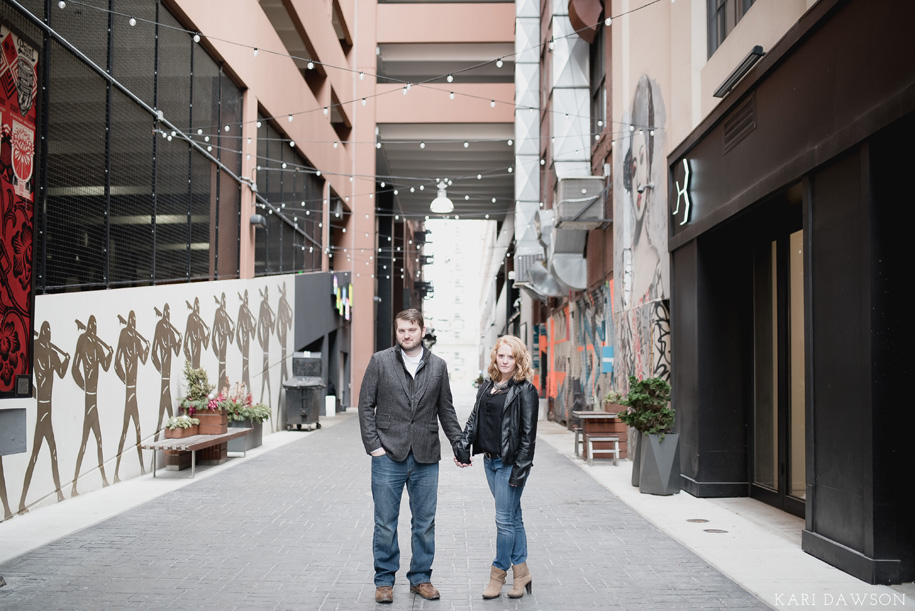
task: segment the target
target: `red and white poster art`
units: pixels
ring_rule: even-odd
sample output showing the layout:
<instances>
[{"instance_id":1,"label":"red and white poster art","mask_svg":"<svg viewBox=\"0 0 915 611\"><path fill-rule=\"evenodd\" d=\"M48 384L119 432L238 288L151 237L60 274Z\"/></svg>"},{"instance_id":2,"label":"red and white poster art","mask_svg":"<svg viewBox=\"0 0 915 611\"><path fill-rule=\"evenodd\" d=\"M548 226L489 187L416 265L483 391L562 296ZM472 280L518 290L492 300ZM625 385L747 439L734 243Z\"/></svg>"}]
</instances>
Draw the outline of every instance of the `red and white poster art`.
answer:
<instances>
[{"instance_id":1,"label":"red and white poster art","mask_svg":"<svg viewBox=\"0 0 915 611\"><path fill-rule=\"evenodd\" d=\"M32 278L32 257L35 145L37 111L35 102L38 88L38 51L34 46L0 24L0 397L15 395L17 377L31 374L31 342L33 301Z\"/></svg>"}]
</instances>

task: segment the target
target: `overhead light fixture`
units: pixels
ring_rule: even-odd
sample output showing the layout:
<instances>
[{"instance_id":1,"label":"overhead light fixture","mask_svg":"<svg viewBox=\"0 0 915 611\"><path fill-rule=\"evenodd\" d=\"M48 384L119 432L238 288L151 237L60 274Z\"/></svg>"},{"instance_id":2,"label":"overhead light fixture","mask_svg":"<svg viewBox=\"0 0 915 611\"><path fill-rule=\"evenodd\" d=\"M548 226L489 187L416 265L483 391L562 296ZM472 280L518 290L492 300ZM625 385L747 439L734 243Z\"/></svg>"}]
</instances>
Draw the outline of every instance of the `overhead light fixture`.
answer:
<instances>
[{"instance_id":1,"label":"overhead light fixture","mask_svg":"<svg viewBox=\"0 0 915 611\"><path fill-rule=\"evenodd\" d=\"M761 45L756 45L734 70L716 90L713 94L714 97L723 98L746 74L765 54Z\"/></svg>"},{"instance_id":2,"label":"overhead light fixture","mask_svg":"<svg viewBox=\"0 0 915 611\"><path fill-rule=\"evenodd\" d=\"M454 207L452 201L448 198L446 193L447 185L445 181L440 181L438 184L438 188L437 197L430 203L430 209L433 213L440 214L447 214L453 211Z\"/></svg>"}]
</instances>

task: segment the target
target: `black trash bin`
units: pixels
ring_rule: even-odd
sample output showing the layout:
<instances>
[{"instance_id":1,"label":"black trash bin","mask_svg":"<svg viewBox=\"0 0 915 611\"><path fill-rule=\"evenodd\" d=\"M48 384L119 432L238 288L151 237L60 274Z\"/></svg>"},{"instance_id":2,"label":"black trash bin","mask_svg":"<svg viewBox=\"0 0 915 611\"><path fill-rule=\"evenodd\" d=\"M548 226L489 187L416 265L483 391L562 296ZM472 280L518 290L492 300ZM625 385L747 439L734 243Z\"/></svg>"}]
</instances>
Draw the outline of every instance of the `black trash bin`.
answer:
<instances>
[{"instance_id":1,"label":"black trash bin","mask_svg":"<svg viewBox=\"0 0 915 611\"><path fill-rule=\"evenodd\" d=\"M323 407L324 393L324 383L321 377L309 376L298 376L289 379L284 385L286 393L286 429L294 428L312 430L320 428L319 417L320 412Z\"/></svg>"}]
</instances>

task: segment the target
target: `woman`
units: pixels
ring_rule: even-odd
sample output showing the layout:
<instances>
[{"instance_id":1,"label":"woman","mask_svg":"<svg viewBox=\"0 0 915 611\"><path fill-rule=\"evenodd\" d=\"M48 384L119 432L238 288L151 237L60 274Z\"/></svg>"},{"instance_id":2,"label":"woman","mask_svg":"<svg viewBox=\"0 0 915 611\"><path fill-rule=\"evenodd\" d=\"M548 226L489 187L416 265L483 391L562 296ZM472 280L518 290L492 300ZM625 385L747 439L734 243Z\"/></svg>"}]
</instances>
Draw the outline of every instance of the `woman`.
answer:
<instances>
[{"instance_id":1,"label":"woman","mask_svg":"<svg viewBox=\"0 0 915 611\"><path fill-rule=\"evenodd\" d=\"M520 339L513 336L502 336L491 350L491 362L488 369L490 379L481 384L473 410L455 450L455 463L462 467L471 465L471 454L484 454L484 465L488 483L495 500L497 537L496 542L496 556L492 564L489 584L483 592L483 599L498 597L505 582L507 570L511 567L513 574L513 585L508 597L519 598L532 590L532 579L526 563L527 543L520 502L534 453L538 410L538 392L530 380L532 374L530 354Z\"/></svg>"}]
</instances>

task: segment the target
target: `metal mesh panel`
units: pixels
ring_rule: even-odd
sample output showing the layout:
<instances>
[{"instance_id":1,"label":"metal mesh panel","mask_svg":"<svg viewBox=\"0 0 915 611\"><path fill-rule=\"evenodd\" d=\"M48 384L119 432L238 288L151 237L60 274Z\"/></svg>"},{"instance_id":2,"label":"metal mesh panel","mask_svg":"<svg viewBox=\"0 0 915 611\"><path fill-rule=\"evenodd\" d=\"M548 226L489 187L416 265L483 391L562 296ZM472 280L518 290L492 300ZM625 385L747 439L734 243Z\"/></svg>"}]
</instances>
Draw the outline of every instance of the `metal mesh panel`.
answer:
<instances>
[{"instance_id":1,"label":"metal mesh panel","mask_svg":"<svg viewBox=\"0 0 915 611\"><path fill-rule=\"evenodd\" d=\"M17 31L17 33L24 36L37 46L39 50L42 48L42 34L40 29L16 9L5 3L0 3L0 17L4 24ZM20 0L20 4L40 19L43 19L44 13L44 0Z\"/></svg>"},{"instance_id":2,"label":"metal mesh panel","mask_svg":"<svg viewBox=\"0 0 915 611\"><path fill-rule=\"evenodd\" d=\"M203 155L196 151L192 151L192 170L191 181L192 193L190 201L191 213L190 272L191 279L198 279L211 278L210 265L210 213L215 214L216 206L216 166Z\"/></svg>"},{"instance_id":3,"label":"metal mesh panel","mask_svg":"<svg viewBox=\"0 0 915 611\"><path fill-rule=\"evenodd\" d=\"M152 228L153 202L152 194L154 122L150 114L120 92L113 90L111 99L110 188L110 215L109 280L111 284L120 286L146 284L153 280L153 239Z\"/></svg>"},{"instance_id":4,"label":"metal mesh panel","mask_svg":"<svg viewBox=\"0 0 915 611\"><path fill-rule=\"evenodd\" d=\"M155 85L156 0L113 0L113 10L118 13L131 15L137 19L136 26L130 26L126 18L116 15L112 22L112 61L111 75L125 86L134 94L151 107L155 107L154 91Z\"/></svg>"},{"instance_id":5,"label":"metal mesh panel","mask_svg":"<svg viewBox=\"0 0 915 611\"><path fill-rule=\"evenodd\" d=\"M191 95L190 91L191 83L190 71L193 40L186 33L177 31L169 27L158 27L159 40L158 65L157 107L164 114L164 118L179 128L187 128L191 123ZM173 17L165 11L161 11L159 19L164 25L180 27Z\"/></svg>"},{"instance_id":6,"label":"metal mesh panel","mask_svg":"<svg viewBox=\"0 0 915 611\"><path fill-rule=\"evenodd\" d=\"M218 254L216 273L219 278L239 277L239 234L241 218L241 194L240 185L223 170L219 175L219 201L217 222L218 240ZM219 124L230 124L230 132L220 132L218 158L231 171L238 175L242 174L241 133L241 124L243 115L242 94L238 87L222 72L220 80Z\"/></svg>"},{"instance_id":7,"label":"metal mesh panel","mask_svg":"<svg viewBox=\"0 0 915 611\"><path fill-rule=\"evenodd\" d=\"M108 0L82 0L81 5L70 5L64 10L57 9L55 2L51 14L51 26L69 42L83 53L94 63L103 69L107 67L109 14L108 9Z\"/></svg>"},{"instance_id":8,"label":"metal mesh panel","mask_svg":"<svg viewBox=\"0 0 915 611\"><path fill-rule=\"evenodd\" d=\"M189 234L188 228L189 188L189 144L178 139L169 142L163 138L159 138L157 147L156 194L156 243L155 274L157 280L167 280L187 277L189 262L188 256Z\"/></svg>"},{"instance_id":9,"label":"metal mesh panel","mask_svg":"<svg viewBox=\"0 0 915 611\"><path fill-rule=\"evenodd\" d=\"M83 63L55 42L51 47L49 62L52 85L49 89L49 113L52 118L48 126L48 142L47 201L44 220L47 240L45 286L51 289L73 285L87 288L93 285L99 287L105 284L105 139L98 136L105 133L106 83Z\"/></svg>"}]
</instances>

